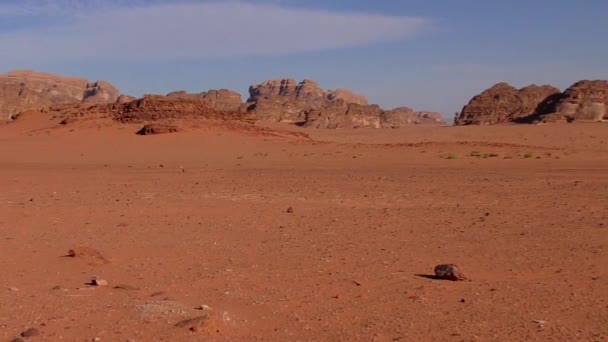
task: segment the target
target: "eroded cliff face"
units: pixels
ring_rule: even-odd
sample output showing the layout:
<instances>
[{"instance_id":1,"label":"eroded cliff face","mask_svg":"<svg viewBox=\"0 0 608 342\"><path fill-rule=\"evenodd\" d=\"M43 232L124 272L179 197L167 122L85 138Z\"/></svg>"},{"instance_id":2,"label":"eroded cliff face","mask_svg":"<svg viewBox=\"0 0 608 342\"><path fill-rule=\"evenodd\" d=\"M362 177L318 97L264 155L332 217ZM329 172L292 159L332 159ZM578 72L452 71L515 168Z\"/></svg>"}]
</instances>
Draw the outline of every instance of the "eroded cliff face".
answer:
<instances>
[{"instance_id":1,"label":"eroded cliff face","mask_svg":"<svg viewBox=\"0 0 608 342\"><path fill-rule=\"evenodd\" d=\"M249 90L250 96L242 110L255 114L259 121L296 123L304 127L327 128L394 128L412 124L440 124L444 122L440 114L429 112L414 112L413 110L400 108L390 111L386 111L376 105L370 105L366 98L347 89L323 90L316 81L306 80L299 83L292 79L268 80L258 85L252 85Z\"/></svg>"},{"instance_id":2,"label":"eroded cliff face","mask_svg":"<svg viewBox=\"0 0 608 342\"><path fill-rule=\"evenodd\" d=\"M269 80L257 85L252 85L249 90L250 98L243 104L239 93L227 89L211 90L200 93L188 93L184 91L175 91L164 96L156 95L146 96L141 99L119 94L118 90L109 83L104 81L90 82L81 78L66 77L30 71L16 71L0 76L0 113L5 119L11 118L21 112L46 108L50 111L76 116L112 116L116 119L116 113L121 112L120 120L140 118L153 120L158 117L170 117L175 119L200 115L210 118L221 116L235 118L240 115L249 121L253 118L258 121L295 123L305 127L328 128L396 128L414 124L444 124L443 118L439 113L415 111L406 107L385 110L376 105L369 104L366 98L347 89L323 90L317 82L308 79L298 82L292 79Z\"/></svg>"},{"instance_id":3,"label":"eroded cliff face","mask_svg":"<svg viewBox=\"0 0 608 342\"><path fill-rule=\"evenodd\" d=\"M177 123L198 120L233 121L251 124L255 121L251 114L240 111L224 111L216 109L196 97L165 96L159 95L146 95L139 99L125 99L109 104L99 104L85 103L56 105L22 112L23 115L40 114L46 114L50 117L60 117L70 122L77 120L91 120L108 119L124 123L161 123L172 122Z\"/></svg>"},{"instance_id":4,"label":"eroded cliff face","mask_svg":"<svg viewBox=\"0 0 608 342\"><path fill-rule=\"evenodd\" d=\"M539 114L539 119L546 122L557 121L599 121L608 120L608 81L604 80L598 80L590 81L584 80L574 84L565 91L557 98L546 105Z\"/></svg>"},{"instance_id":5,"label":"eroded cliff face","mask_svg":"<svg viewBox=\"0 0 608 342\"><path fill-rule=\"evenodd\" d=\"M213 89L206 92L196 93L188 93L184 91L178 91L167 94L168 97L178 98L193 99L199 100L214 109L222 111L233 111L231 112L239 111L242 105L241 95L239 93L226 89Z\"/></svg>"},{"instance_id":6,"label":"eroded cliff face","mask_svg":"<svg viewBox=\"0 0 608 342\"><path fill-rule=\"evenodd\" d=\"M515 123L574 121L599 121L608 120L608 80L596 80L590 81L584 80L575 83L562 93L556 88L548 85L542 86L532 85L518 90L505 83L500 83L477 95L465 106L455 120L456 125Z\"/></svg>"},{"instance_id":7,"label":"eroded cliff face","mask_svg":"<svg viewBox=\"0 0 608 342\"><path fill-rule=\"evenodd\" d=\"M521 89L517 89L506 83L498 83L480 94L472 98L462 111L455 119L455 125L470 125L495 124L515 122L537 115L539 108L543 106L546 101L560 94L559 89L548 85L539 86L533 85Z\"/></svg>"},{"instance_id":8,"label":"eroded cliff face","mask_svg":"<svg viewBox=\"0 0 608 342\"><path fill-rule=\"evenodd\" d=\"M40 108L58 104L86 103L113 103L118 99L119 93L117 89L109 83L104 81L90 82L85 79L72 77L67 77L45 73L24 70L26 71L14 71L4 74L0 74L0 119L9 120L16 114L26 110Z\"/></svg>"}]
</instances>

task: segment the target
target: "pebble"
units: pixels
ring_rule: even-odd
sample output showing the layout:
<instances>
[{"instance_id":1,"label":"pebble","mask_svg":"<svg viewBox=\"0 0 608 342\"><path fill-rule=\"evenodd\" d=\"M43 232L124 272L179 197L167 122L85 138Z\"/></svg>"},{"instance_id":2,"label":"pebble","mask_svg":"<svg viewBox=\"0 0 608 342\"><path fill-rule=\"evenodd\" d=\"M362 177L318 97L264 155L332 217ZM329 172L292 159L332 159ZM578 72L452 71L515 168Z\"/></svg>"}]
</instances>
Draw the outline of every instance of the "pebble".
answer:
<instances>
[{"instance_id":1,"label":"pebble","mask_svg":"<svg viewBox=\"0 0 608 342\"><path fill-rule=\"evenodd\" d=\"M287 208L286 212L289 213L293 213L294 211L295 210L291 207Z\"/></svg>"},{"instance_id":2,"label":"pebble","mask_svg":"<svg viewBox=\"0 0 608 342\"><path fill-rule=\"evenodd\" d=\"M191 328L198 325L204 324L209 318L209 317L205 315L206 316L199 316L194 318L188 319L181 321L174 325L177 327L184 328Z\"/></svg>"},{"instance_id":3,"label":"pebble","mask_svg":"<svg viewBox=\"0 0 608 342\"><path fill-rule=\"evenodd\" d=\"M108 286L108 282L105 280L97 278L93 278L91 282L92 285L97 286Z\"/></svg>"}]
</instances>

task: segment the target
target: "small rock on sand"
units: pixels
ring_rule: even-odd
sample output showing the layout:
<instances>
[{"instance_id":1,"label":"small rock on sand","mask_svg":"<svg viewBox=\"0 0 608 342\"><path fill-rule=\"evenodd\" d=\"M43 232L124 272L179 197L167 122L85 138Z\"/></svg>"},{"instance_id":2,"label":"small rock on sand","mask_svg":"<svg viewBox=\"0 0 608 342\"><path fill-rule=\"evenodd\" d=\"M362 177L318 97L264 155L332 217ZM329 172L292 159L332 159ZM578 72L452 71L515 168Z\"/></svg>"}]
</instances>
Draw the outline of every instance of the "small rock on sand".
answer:
<instances>
[{"instance_id":1,"label":"small rock on sand","mask_svg":"<svg viewBox=\"0 0 608 342\"><path fill-rule=\"evenodd\" d=\"M96 263L109 263L109 261L102 253L95 249L90 247L84 247L80 246L82 247L77 247L69 250L67 254L68 257L86 259L92 261Z\"/></svg>"},{"instance_id":2,"label":"small rock on sand","mask_svg":"<svg viewBox=\"0 0 608 342\"><path fill-rule=\"evenodd\" d=\"M21 333L21 336L24 337L32 337L40 335L40 333L38 329L34 328L29 328Z\"/></svg>"},{"instance_id":3,"label":"small rock on sand","mask_svg":"<svg viewBox=\"0 0 608 342\"><path fill-rule=\"evenodd\" d=\"M194 318L183 320L179 322L175 325L176 327L185 328L190 328L204 324L209 318L209 316L207 315L202 315L204 316L199 316Z\"/></svg>"},{"instance_id":4,"label":"small rock on sand","mask_svg":"<svg viewBox=\"0 0 608 342\"><path fill-rule=\"evenodd\" d=\"M106 280L97 278L93 278L91 281L91 285L98 286L108 286L108 282Z\"/></svg>"},{"instance_id":5,"label":"small rock on sand","mask_svg":"<svg viewBox=\"0 0 608 342\"><path fill-rule=\"evenodd\" d=\"M435 276L437 279L441 279L455 281L459 281L467 279L458 266L454 264L439 264L434 269Z\"/></svg>"}]
</instances>

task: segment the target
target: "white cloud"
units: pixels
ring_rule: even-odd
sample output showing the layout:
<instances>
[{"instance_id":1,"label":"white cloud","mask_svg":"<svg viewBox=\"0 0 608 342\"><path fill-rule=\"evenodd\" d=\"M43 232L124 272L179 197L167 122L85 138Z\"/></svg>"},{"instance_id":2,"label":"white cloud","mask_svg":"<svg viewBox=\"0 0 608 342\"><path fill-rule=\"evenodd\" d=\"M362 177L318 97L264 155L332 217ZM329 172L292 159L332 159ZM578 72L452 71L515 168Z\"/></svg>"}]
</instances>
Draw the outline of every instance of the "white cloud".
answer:
<instances>
[{"instance_id":1,"label":"white cloud","mask_svg":"<svg viewBox=\"0 0 608 342\"><path fill-rule=\"evenodd\" d=\"M49 61L64 61L88 59L101 60L167 60L215 57L239 56L277 55L337 48L355 47L385 41L404 39L417 34L431 23L426 18L388 16L373 14L342 13L286 7L267 2L210 1L196 2L169 2L115 1L109 2L92 0L63 0L59 1L26 2L21 6L0 5L0 16L44 16L61 18L48 26L0 32L0 46L11 47L0 50L0 58L6 61L24 61L42 59Z\"/></svg>"}]
</instances>

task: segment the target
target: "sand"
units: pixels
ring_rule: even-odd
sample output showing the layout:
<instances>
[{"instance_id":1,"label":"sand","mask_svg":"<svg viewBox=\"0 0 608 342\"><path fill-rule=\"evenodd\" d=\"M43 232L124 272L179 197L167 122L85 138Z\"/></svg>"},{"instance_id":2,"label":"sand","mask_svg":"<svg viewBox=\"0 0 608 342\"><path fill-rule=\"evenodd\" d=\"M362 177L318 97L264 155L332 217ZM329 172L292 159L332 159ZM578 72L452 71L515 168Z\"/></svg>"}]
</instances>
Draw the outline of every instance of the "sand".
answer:
<instances>
[{"instance_id":1,"label":"sand","mask_svg":"<svg viewBox=\"0 0 608 342\"><path fill-rule=\"evenodd\" d=\"M306 130L277 124L271 128L309 133L311 140L202 128L158 136L135 136L135 125L57 125L44 118L29 118L0 128L0 341L10 340L29 328L39 329L32 341L577 341L608 340L608 124L572 124L478 127L415 127L391 130ZM457 282L430 279L435 264L455 262L470 279ZM102 257L65 257L76 246L97 250ZM94 287L87 285L95 277L108 281L108 286Z\"/></svg>"}]
</instances>

